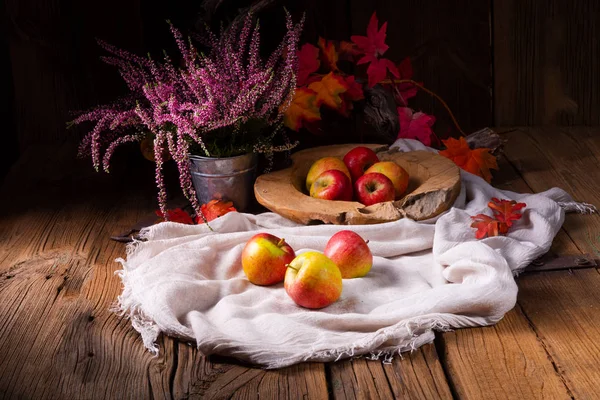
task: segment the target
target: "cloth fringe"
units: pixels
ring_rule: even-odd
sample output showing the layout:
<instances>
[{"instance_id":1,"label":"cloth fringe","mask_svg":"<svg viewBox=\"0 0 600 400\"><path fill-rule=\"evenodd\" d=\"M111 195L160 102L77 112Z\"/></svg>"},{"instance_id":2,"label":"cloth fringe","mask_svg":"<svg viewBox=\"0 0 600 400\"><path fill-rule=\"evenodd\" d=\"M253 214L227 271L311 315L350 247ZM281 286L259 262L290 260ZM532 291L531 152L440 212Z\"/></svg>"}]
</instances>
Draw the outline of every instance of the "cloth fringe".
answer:
<instances>
[{"instance_id":1,"label":"cloth fringe","mask_svg":"<svg viewBox=\"0 0 600 400\"><path fill-rule=\"evenodd\" d=\"M570 201L568 202L558 202L559 206L567 213L590 214L598 213L598 210L595 205L587 203L581 202Z\"/></svg>"}]
</instances>

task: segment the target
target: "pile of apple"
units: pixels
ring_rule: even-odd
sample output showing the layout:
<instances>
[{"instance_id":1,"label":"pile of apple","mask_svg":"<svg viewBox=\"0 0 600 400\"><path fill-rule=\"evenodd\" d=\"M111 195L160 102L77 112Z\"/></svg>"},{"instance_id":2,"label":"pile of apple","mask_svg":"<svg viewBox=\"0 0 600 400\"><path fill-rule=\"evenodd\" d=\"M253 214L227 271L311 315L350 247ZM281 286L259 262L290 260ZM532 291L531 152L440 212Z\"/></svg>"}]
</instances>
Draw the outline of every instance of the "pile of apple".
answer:
<instances>
[{"instance_id":1,"label":"pile of apple","mask_svg":"<svg viewBox=\"0 0 600 400\"><path fill-rule=\"evenodd\" d=\"M360 146L352 149L344 156L343 160L335 157L325 157L314 162L310 168L306 178L306 187L311 197L328 200L357 201L367 206L377 203L395 200L401 198L408 186L408 173L400 166L392 161L380 161L375 152L367 147Z\"/></svg>"},{"instance_id":2,"label":"pile of apple","mask_svg":"<svg viewBox=\"0 0 600 400\"><path fill-rule=\"evenodd\" d=\"M348 230L343 230L333 235L327 243L323 253L315 251L309 251L296 256L294 250L282 239L267 233L260 233L253 236L246 244L242 252L242 267L249 281L254 284L264 286L273 285L283 281L286 292L295 303L305 308L316 309L325 307L338 300L342 292L342 279L363 277L370 271L373 261L373 256L367 244L360 235Z\"/></svg>"}]
</instances>

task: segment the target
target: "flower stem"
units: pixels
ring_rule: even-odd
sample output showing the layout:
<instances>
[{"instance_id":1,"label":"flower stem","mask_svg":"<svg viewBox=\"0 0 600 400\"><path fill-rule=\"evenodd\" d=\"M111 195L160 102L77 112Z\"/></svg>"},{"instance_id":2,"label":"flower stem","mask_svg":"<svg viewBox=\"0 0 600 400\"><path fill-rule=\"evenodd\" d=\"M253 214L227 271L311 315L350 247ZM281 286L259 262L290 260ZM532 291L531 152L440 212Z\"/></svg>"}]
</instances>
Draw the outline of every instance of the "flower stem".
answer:
<instances>
[{"instance_id":1,"label":"flower stem","mask_svg":"<svg viewBox=\"0 0 600 400\"><path fill-rule=\"evenodd\" d=\"M396 86L403 83L408 83L412 84L430 95L439 101L443 106L446 110L450 116L456 128L462 136L467 136L458 123L454 115L449 107L445 101L438 95L434 92L428 89L419 83L411 79L386 79L380 83L390 83L394 84L394 87L398 90Z\"/></svg>"}]
</instances>

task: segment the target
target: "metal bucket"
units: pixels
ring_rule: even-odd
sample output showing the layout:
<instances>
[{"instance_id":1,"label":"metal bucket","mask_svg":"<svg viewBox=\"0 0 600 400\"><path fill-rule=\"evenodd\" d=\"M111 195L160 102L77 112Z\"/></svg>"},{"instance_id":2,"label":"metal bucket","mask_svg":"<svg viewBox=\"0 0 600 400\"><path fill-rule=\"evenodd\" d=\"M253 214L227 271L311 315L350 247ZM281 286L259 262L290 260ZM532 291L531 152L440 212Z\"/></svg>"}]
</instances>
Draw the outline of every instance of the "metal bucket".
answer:
<instances>
[{"instance_id":1,"label":"metal bucket","mask_svg":"<svg viewBox=\"0 0 600 400\"><path fill-rule=\"evenodd\" d=\"M215 158L189 155L190 171L192 175L192 181L200 204L205 204L214 199L232 201L235 208L241 212L245 211L250 204L253 198L253 187L256 176L257 157L252 153L244 155L224 158Z\"/></svg>"}]
</instances>

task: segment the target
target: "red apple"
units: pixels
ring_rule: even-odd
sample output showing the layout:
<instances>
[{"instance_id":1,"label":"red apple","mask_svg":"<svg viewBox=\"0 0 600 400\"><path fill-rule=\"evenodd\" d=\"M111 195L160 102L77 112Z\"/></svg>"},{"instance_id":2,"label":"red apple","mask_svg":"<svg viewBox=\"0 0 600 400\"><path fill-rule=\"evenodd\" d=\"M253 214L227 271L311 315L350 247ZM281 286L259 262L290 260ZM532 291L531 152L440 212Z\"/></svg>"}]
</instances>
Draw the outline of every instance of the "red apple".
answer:
<instances>
[{"instance_id":1,"label":"red apple","mask_svg":"<svg viewBox=\"0 0 600 400\"><path fill-rule=\"evenodd\" d=\"M340 271L333 261L321 253L314 251L310 251L297 256L289 265L285 277L284 286L286 291L295 303L306 308L316 309L325 307L333 303L341 296L342 288L342 277Z\"/></svg>"},{"instance_id":2,"label":"red apple","mask_svg":"<svg viewBox=\"0 0 600 400\"><path fill-rule=\"evenodd\" d=\"M344 173L338 170L328 170L319 175L310 188L310 196L316 198L328 200L337 200L350 201L352 200L353 192L351 181Z\"/></svg>"},{"instance_id":3,"label":"red apple","mask_svg":"<svg viewBox=\"0 0 600 400\"><path fill-rule=\"evenodd\" d=\"M349 230L342 230L333 235L329 240L323 253L334 262L340 270L342 278L355 278L365 276L371 269L373 262L373 256L367 244L359 234Z\"/></svg>"},{"instance_id":4,"label":"red apple","mask_svg":"<svg viewBox=\"0 0 600 400\"><path fill-rule=\"evenodd\" d=\"M337 170L341 171L351 180L351 175L343 161L341 159L334 157L324 157L314 162L311 166L308 172L306 179L306 188L309 192L313 183L317 178L321 174L326 171L331 170Z\"/></svg>"},{"instance_id":5,"label":"red apple","mask_svg":"<svg viewBox=\"0 0 600 400\"><path fill-rule=\"evenodd\" d=\"M358 201L363 204L368 206L377 203L394 200L395 196L395 190L391 180L381 173L372 172L365 174L358 179L355 184L355 191Z\"/></svg>"},{"instance_id":6,"label":"red apple","mask_svg":"<svg viewBox=\"0 0 600 400\"><path fill-rule=\"evenodd\" d=\"M394 186L396 199L401 198L408 186L409 181L409 177L407 172L399 165L392 161L383 161L377 163L373 165L364 172L367 173L375 172L380 173L388 177L392 182Z\"/></svg>"},{"instance_id":7,"label":"red apple","mask_svg":"<svg viewBox=\"0 0 600 400\"><path fill-rule=\"evenodd\" d=\"M286 267L295 257L295 252L284 240L267 233L260 233L253 236L246 244L242 252L242 265L244 272L251 283L258 285L271 285L283 281L286 273Z\"/></svg>"},{"instance_id":8,"label":"red apple","mask_svg":"<svg viewBox=\"0 0 600 400\"><path fill-rule=\"evenodd\" d=\"M373 150L363 146L359 146L352 149L344 156L343 161L350 173L353 181L354 182L372 165L379 162L379 158Z\"/></svg>"}]
</instances>

